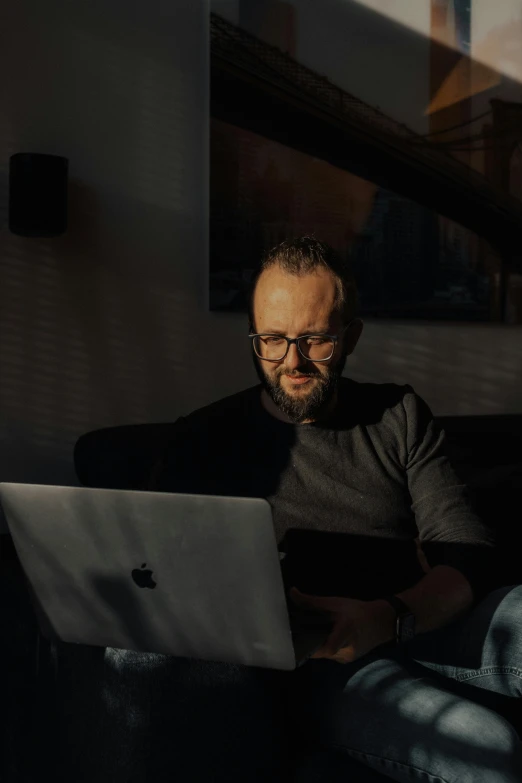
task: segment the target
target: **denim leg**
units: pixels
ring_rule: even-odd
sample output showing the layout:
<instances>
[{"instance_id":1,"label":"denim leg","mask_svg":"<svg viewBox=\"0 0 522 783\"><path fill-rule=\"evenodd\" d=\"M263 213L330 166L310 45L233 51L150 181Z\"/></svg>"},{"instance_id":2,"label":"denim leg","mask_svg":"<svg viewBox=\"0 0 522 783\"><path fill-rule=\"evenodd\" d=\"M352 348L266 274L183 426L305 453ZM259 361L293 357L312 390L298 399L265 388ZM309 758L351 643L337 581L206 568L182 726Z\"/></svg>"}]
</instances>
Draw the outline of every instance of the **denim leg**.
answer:
<instances>
[{"instance_id":1,"label":"denim leg","mask_svg":"<svg viewBox=\"0 0 522 783\"><path fill-rule=\"evenodd\" d=\"M405 646L404 654L427 667L461 683L517 699L522 696L522 585L501 588L491 592L469 612L455 622L441 629L420 635Z\"/></svg>"},{"instance_id":2,"label":"denim leg","mask_svg":"<svg viewBox=\"0 0 522 783\"><path fill-rule=\"evenodd\" d=\"M325 660L311 660L296 672L292 688L296 732L305 746L313 744L343 752L393 780L409 783L416 780L431 783L519 783L522 779L522 746L514 728L506 719L487 707L454 693L451 679L405 658L400 648L385 644L367 656L347 666Z\"/></svg>"},{"instance_id":3,"label":"denim leg","mask_svg":"<svg viewBox=\"0 0 522 783\"><path fill-rule=\"evenodd\" d=\"M99 649L67 646L62 655L59 701L60 729L56 736L54 750L59 756L56 774L51 776L60 783L171 783L178 780L188 783L282 782L285 761L276 684L271 671L230 664L200 661L112 649Z\"/></svg>"}]
</instances>

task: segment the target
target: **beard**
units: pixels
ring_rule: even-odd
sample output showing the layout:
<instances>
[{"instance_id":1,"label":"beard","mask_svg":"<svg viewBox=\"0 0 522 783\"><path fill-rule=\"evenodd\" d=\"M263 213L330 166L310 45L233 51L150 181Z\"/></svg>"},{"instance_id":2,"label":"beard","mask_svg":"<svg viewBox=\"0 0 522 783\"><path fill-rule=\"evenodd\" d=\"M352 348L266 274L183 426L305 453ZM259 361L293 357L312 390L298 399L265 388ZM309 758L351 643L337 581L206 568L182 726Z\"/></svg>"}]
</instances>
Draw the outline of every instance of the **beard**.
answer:
<instances>
[{"instance_id":1,"label":"beard","mask_svg":"<svg viewBox=\"0 0 522 783\"><path fill-rule=\"evenodd\" d=\"M327 408L334 396L341 376L345 366L347 357L343 357L333 366L326 367L326 372L321 372L315 369L310 369L307 365L301 370L288 372L285 366L278 367L276 373L270 376L265 373L260 359L253 352L253 359L257 374L266 392L277 406L293 423L298 424L304 421L317 419ZM282 385L282 377L286 374L296 376L307 376L315 379L311 389L296 387L297 394L293 395L286 392Z\"/></svg>"}]
</instances>

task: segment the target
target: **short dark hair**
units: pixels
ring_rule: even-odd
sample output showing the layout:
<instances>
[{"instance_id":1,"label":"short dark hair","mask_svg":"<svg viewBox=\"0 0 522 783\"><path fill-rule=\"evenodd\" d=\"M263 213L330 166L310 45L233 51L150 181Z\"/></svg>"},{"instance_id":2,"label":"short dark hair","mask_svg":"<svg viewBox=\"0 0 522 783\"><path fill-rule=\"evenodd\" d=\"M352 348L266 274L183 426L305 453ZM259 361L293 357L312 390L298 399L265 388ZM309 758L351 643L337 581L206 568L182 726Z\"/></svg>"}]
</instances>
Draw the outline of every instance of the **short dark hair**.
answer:
<instances>
[{"instance_id":1,"label":"short dark hair","mask_svg":"<svg viewBox=\"0 0 522 783\"><path fill-rule=\"evenodd\" d=\"M310 236L304 236L296 238L285 240L267 252L253 278L250 288L248 299L248 312L251 326L253 327L254 321L253 304L256 287L261 274L268 269L277 266L283 271L289 274L300 276L312 273L319 268L326 268L334 275L337 286L336 306L346 323L354 317L358 306L358 295L356 283L348 262L344 261L336 251L328 244Z\"/></svg>"}]
</instances>

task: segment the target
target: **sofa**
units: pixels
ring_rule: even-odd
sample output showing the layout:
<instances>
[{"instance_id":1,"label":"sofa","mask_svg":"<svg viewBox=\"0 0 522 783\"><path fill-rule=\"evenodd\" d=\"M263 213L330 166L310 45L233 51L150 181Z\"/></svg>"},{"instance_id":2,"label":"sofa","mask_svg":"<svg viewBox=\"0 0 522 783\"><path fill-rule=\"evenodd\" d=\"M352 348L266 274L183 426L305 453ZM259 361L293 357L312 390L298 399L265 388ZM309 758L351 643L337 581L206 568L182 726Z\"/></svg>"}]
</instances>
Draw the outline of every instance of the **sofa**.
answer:
<instances>
[{"instance_id":1,"label":"sofa","mask_svg":"<svg viewBox=\"0 0 522 783\"><path fill-rule=\"evenodd\" d=\"M522 537L520 530L522 479L522 414L516 415L454 416L438 417L438 421L445 431L451 460L460 477L469 487L476 506L485 520L497 532L506 584L522 582L522 565L519 559L516 544ZM85 434L78 439L74 451L75 470L81 484L90 487L122 489L146 489L153 467L172 435L173 423L155 423L122 426L93 431Z\"/></svg>"},{"instance_id":2,"label":"sofa","mask_svg":"<svg viewBox=\"0 0 522 783\"><path fill-rule=\"evenodd\" d=\"M3 738L1 778L7 783L40 779L42 768L54 771L56 779L120 783L153 780L158 783L176 778L172 770L161 766L161 755L173 740L165 735L157 745L153 734L162 735L164 721L154 717L147 694L154 693L158 699L179 687L186 702L185 710L214 710L216 722L223 713L219 702L227 699L226 687L219 699L206 703L201 689L192 700L190 689L169 677L164 661L152 671L138 668L136 655L113 652L109 656L100 649L65 645L51 647L39 636L14 550L4 536L0 550L3 596L12 596L2 607L2 618L11 630L8 645L4 644L5 666L11 667L5 710L12 716ZM442 417L438 419L446 432L452 462L464 481L468 484L477 507L486 522L496 530L501 553L503 585L522 583L520 556L522 480L522 415L500 415L496 416ZM152 466L172 435L172 423L153 423L108 428L83 434L74 447L74 462L78 480L83 486L122 489L145 489ZM349 781L369 783L386 780L381 775L338 753L312 752L304 761L298 781ZM519 703L499 697L498 710L509 717L522 737L522 717ZM194 757L212 757L212 737L197 737L192 740ZM218 781L232 779L225 771L214 776L211 769L207 780ZM197 682L198 668L186 668L187 682ZM129 721L129 714L141 714L141 730ZM192 782L186 771L178 779ZM203 699L199 708L194 702Z\"/></svg>"}]
</instances>

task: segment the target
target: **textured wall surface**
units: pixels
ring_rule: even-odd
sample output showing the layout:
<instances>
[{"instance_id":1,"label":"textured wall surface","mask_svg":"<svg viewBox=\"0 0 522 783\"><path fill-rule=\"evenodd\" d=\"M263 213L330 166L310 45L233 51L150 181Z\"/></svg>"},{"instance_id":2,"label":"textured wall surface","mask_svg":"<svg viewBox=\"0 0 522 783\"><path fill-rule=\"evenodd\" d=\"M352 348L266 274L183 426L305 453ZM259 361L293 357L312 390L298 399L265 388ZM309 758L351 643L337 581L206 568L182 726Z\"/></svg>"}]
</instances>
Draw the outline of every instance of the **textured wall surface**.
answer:
<instances>
[{"instance_id":1,"label":"textured wall surface","mask_svg":"<svg viewBox=\"0 0 522 783\"><path fill-rule=\"evenodd\" d=\"M0 26L5 36L0 52L4 85L0 123L0 478L4 480L73 483L72 449L77 436L90 429L125 423L167 420L255 382L243 316L207 312L208 83L208 10L204 2L153 0L147 5L119 0L80 0L76 2L23 0L4 5ZM345 371L358 380L410 382L438 414L521 412L521 328L486 325L368 322L360 343ZM9 234L7 227L8 156L20 150L68 155L70 162L70 214L68 234L54 239L26 239Z\"/></svg>"}]
</instances>

